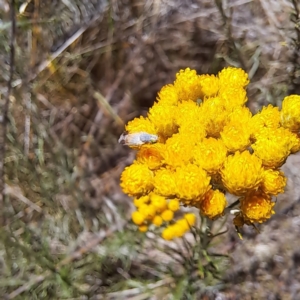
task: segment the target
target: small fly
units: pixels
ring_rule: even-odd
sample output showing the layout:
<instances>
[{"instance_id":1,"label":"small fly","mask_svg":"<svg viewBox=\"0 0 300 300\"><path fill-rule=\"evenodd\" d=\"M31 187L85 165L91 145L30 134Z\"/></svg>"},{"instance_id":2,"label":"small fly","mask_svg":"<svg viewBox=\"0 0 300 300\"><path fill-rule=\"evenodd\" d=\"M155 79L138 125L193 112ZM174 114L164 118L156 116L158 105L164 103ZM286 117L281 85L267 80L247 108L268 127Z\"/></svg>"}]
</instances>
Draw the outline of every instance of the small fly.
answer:
<instances>
[{"instance_id":1,"label":"small fly","mask_svg":"<svg viewBox=\"0 0 300 300\"><path fill-rule=\"evenodd\" d=\"M158 136L154 134L150 134L146 132L144 132L128 133L126 130L120 137L118 141L119 143L123 145L133 146L140 146L146 144L152 144L157 142L158 140Z\"/></svg>"}]
</instances>

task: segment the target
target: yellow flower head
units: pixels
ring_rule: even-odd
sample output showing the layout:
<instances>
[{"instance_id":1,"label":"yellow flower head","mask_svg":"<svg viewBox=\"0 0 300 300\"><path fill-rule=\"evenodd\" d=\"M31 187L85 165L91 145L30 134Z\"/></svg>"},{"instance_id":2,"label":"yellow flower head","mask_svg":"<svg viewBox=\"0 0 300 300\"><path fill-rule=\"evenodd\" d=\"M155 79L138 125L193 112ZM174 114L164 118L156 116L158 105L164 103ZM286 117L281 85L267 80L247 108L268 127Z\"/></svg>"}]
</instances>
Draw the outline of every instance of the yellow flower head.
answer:
<instances>
[{"instance_id":1,"label":"yellow flower head","mask_svg":"<svg viewBox=\"0 0 300 300\"><path fill-rule=\"evenodd\" d=\"M166 240L171 240L175 238L176 237L175 235L176 233L173 228L173 225L170 226L165 228L162 233L162 238Z\"/></svg>"},{"instance_id":2,"label":"yellow flower head","mask_svg":"<svg viewBox=\"0 0 300 300\"><path fill-rule=\"evenodd\" d=\"M134 224L138 225L142 225L146 219L145 214L144 216L141 212L137 211L134 211L132 214L132 220L134 223Z\"/></svg>"},{"instance_id":3,"label":"yellow flower head","mask_svg":"<svg viewBox=\"0 0 300 300\"><path fill-rule=\"evenodd\" d=\"M176 191L177 197L184 200L184 199L192 201L199 201L210 188L210 178L205 171L201 168L195 165L191 164L187 164L176 169L175 177L176 181Z\"/></svg>"},{"instance_id":4,"label":"yellow flower head","mask_svg":"<svg viewBox=\"0 0 300 300\"><path fill-rule=\"evenodd\" d=\"M162 225L163 223L163 218L162 220L161 216L157 215L152 219L152 224L153 224L158 227Z\"/></svg>"},{"instance_id":5,"label":"yellow flower head","mask_svg":"<svg viewBox=\"0 0 300 300\"><path fill-rule=\"evenodd\" d=\"M184 215L184 219L187 223L189 228L195 225L196 221L196 216L192 213L188 213Z\"/></svg>"},{"instance_id":6,"label":"yellow flower head","mask_svg":"<svg viewBox=\"0 0 300 300\"><path fill-rule=\"evenodd\" d=\"M221 133L221 137L225 145L230 152L240 151L244 151L250 144L250 137L251 131L250 122L252 114L248 108L244 107L237 107L229 114L226 125L224 127Z\"/></svg>"},{"instance_id":7,"label":"yellow flower head","mask_svg":"<svg viewBox=\"0 0 300 300\"><path fill-rule=\"evenodd\" d=\"M144 195L150 192L153 188L153 172L149 169L147 165L141 164L136 162L131 165L125 168L121 176L121 186L124 192L125 193L131 196L135 196Z\"/></svg>"},{"instance_id":8,"label":"yellow flower head","mask_svg":"<svg viewBox=\"0 0 300 300\"><path fill-rule=\"evenodd\" d=\"M190 143L194 144L199 143L204 139L206 135L206 131L205 128L201 122L195 122L191 119L181 126L180 126L179 130L179 134L185 138L183 139L189 139Z\"/></svg>"},{"instance_id":9,"label":"yellow flower head","mask_svg":"<svg viewBox=\"0 0 300 300\"><path fill-rule=\"evenodd\" d=\"M224 144L227 148L229 152L242 151L243 151L248 148L248 147L251 143L250 138L251 131L248 124L241 121L242 122L230 122L224 126L223 130L221 133L221 137Z\"/></svg>"},{"instance_id":10,"label":"yellow flower head","mask_svg":"<svg viewBox=\"0 0 300 300\"><path fill-rule=\"evenodd\" d=\"M171 199L168 204L168 209L174 212L178 211L180 208L180 203L178 199Z\"/></svg>"},{"instance_id":11,"label":"yellow flower head","mask_svg":"<svg viewBox=\"0 0 300 300\"><path fill-rule=\"evenodd\" d=\"M207 136L211 137L215 137L218 138L226 123L228 115L228 110L227 112L224 106L221 102L220 98L216 97L214 98L209 98L204 101L200 107L200 109L201 121L205 128Z\"/></svg>"},{"instance_id":12,"label":"yellow flower head","mask_svg":"<svg viewBox=\"0 0 300 300\"><path fill-rule=\"evenodd\" d=\"M162 215L160 215L163 220L167 222L171 221L172 220L174 216L174 212L168 209L166 210L165 210L160 214Z\"/></svg>"},{"instance_id":13,"label":"yellow flower head","mask_svg":"<svg viewBox=\"0 0 300 300\"><path fill-rule=\"evenodd\" d=\"M243 87L243 88L249 84L249 81L247 73L243 70L239 68L230 67L226 68L225 68L218 73L218 75L220 82L220 86L223 87L230 86Z\"/></svg>"},{"instance_id":14,"label":"yellow flower head","mask_svg":"<svg viewBox=\"0 0 300 300\"><path fill-rule=\"evenodd\" d=\"M262 179L263 170L262 165L262 161L257 156L249 154L249 151L245 151L241 153L237 152L233 155L228 156L221 171L222 182L229 192L233 194L238 196L243 195L250 190L257 189Z\"/></svg>"},{"instance_id":15,"label":"yellow flower head","mask_svg":"<svg viewBox=\"0 0 300 300\"><path fill-rule=\"evenodd\" d=\"M275 170L270 169L263 171L263 179L261 185L263 191L267 194L273 195L277 195L284 192L284 187L285 189L287 179L285 177L283 172Z\"/></svg>"},{"instance_id":16,"label":"yellow flower head","mask_svg":"<svg viewBox=\"0 0 300 300\"><path fill-rule=\"evenodd\" d=\"M194 148L193 155L194 163L202 168L210 174L214 174L218 172L222 166L227 156L227 150L223 142L219 139L209 138L205 138L202 142L197 144Z\"/></svg>"},{"instance_id":17,"label":"yellow flower head","mask_svg":"<svg viewBox=\"0 0 300 300\"><path fill-rule=\"evenodd\" d=\"M201 87L204 97L212 97L217 95L219 88L219 78L214 75L210 75L206 74L204 75L200 75L199 78L201 83Z\"/></svg>"},{"instance_id":18,"label":"yellow flower head","mask_svg":"<svg viewBox=\"0 0 300 300\"><path fill-rule=\"evenodd\" d=\"M154 205L150 204L145 204L141 205L138 209L138 210L143 216L144 214L145 219L149 220L153 219L156 214L156 209Z\"/></svg>"},{"instance_id":19,"label":"yellow flower head","mask_svg":"<svg viewBox=\"0 0 300 300\"><path fill-rule=\"evenodd\" d=\"M271 201L271 197L268 195L260 191L251 191L241 199L241 202L240 209L242 213L244 220L253 223L257 222L260 223L264 222L272 216L275 212L273 211L273 207L275 203Z\"/></svg>"},{"instance_id":20,"label":"yellow flower head","mask_svg":"<svg viewBox=\"0 0 300 300\"><path fill-rule=\"evenodd\" d=\"M291 140L292 147L291 148L291 153L293 154L298 152L299 150L300 152L300 133L296 134L297 133L292 133Z\"/></svg>"},{"instance_id":21,"label":"yellow flower head","mask_svg":"<svg viewBox=\"0 0 300 300\"><path fill-rule=\"evenodd\" d=\"M178 103L178 97L176 89L173 84L170 84L163 87L158 94L157 100L160 105L176 106Z\"/></svg>"},{"instance_id":22,"label":"yellow flower head","mask_svg":"<svg viewBox=\"0 0 300 300\"><path fill-rule=\"evenodd\" d=\"M162 154L165 148L165 145L161 143L157 143L155 144L146 144L140 147L140 148L137 154L137 161L140 163L147 165L149 169L153 170L159 168L163 163L163 158Z\"/></svg>"},{"instance_id":23,"label":"yellow flower head","mask_svg":"<svg viewBox=\"0 0 300 300\"><path fill-rule=\"evenodd\" d=\"M146 132L150 134L157 134L155 126L149 119L142 116L140 118L136 118L131 121L130 120L126 126L125 125L125 129L128 133L145 132Z\"/></svg>"},{"instance_id":24,"label":"yellow flower head","mask_svg":"<svg viewBox=\"0 0 300 300\"><path fill-rule=\"evenodd\" d=\"M179 127L179 131L180 135L186 139L191 140L195 143L201 141L205 137L206 133L204 125L201 121L201 117L200 110L199 106L194 102L190 101L185 101L178 105L176 112L176 122Z\"/></svg>"},{"instance_id":25,"label":"yellow flower head","mask_svg":"<svg viewBox=\"0 0 300 300\"><path fill-rule=\"evenodd\" d=\"M263 107L263 109L255 115L252 118L250 122L251 126L252 135L255 139L260 132L263 128L267 128L274 129L278 128L280 124L280 113L278 107L273 107L270 103L267 107Z\"/></svg>"},{"instance_id":26,"label":"yellow flower head","mask_svg":"<svg viewBox=\"0 0 300 300\"><path fill-rule=\"evenodd\" d=\"M293 148L297 145L297 141L292 133L288 130L284 128L280 127L275 129L265 128L261 129L256 138L257 138L256 142L252 146L255 154L261 159L264 166L268 168L277 168L283 165L283 164Z\"/></svg>"},{"instance_id":27,"label":"yellow flower head","mask_svg":"<svg viewBox=\"0 0 300 300\"><path fill-rule=\"evenodd\" d=\"M170 197L175 196L176 192L176 185L175 172L174 172L169 169L161 168L163 169L160 169L155 172L154 181L153 181L155 189L155 193L166 197Z\"/></svg>"},{"instance_id":28,"label":"yellow flower head","mask_svg":"<svg viewBox=\"0 0 300 300\"><path fill-rule=\"evenodd\" d=\"M226 109L230 111L238 107L244 106L248 99L247 98L246 92L244 88L240 86L226 86L226 85L221 87L219 91L218 96L222 101L223 105L227 108Z\"/></svg>"},{"instance_id":29,"label":"yellow flower head","mask_svg":"<svg viewBox=\"0 0 300 300\"><path fill-rule=\"evenodd\" d=\"M178 128L174 121L175 117L175 108L177 107L173 106L161 105L157 103L155 103L149 111L148 117L149 119L156 128L157 135L161 135L165 137L169 137L176 133Z\"/></svg>"},{"instance_id":30,"label":"yellow flower head","mask_svg":"<svg viewBox=\"0 0 300 300\"><path fill-rule=\"evenodd\" d=\"M139 228L139 231L144 233L145 232L148 230L148 226L146 225L141 225L137 228Z\"/></svg>"},{"instance_id":31,"label":"yellow flower head","mask_svg":"<svg viewBox=\"0 0 300 300\"><path fill-rule=\"evenodd\" d=\"M282 103L282 108L280 116L281 118L281 122L282 126L294 132L298 132L300 129L300 95L292 95L285 97Z\"/></svg>"},{"instance_id":32,"label":"yellow flower head","mask_svg":"<svg viewBox=\"0 0 300 300\"><path fill-rule=\"evenodd\" d=\"M178 97L180 101L186 101L188 100L197 101L197 99L201 97L202 93L201 86L201 81L195 70L192 70L188 68L184 70L180 70L176 75L176 79L174 83L174 86L177 92Z\"/></svg>"},{"instance_id":33,"label":"yellow flower head","mask_svg":"<svg viewBox=\"0 0 300 300\"><path fill-rule=\"evenodd\" d=\"M174 238L182 237L189 229L188 227L187 229L187 222L183 219L178 221L169 227L173 228L172 229L172 233L173 231Z\"/></svg>"},{"instance_id":34,"label":"yellow flower head","mask_svg":"<svg viewBox=\"0 0 300 300\"><path fill-rule=\"evenodd\" d=\"M174 236L177 237L182 237L186 232L190 230L191 226L192 226L195 224L196 216L192 214L188 214L189 215L188 217L187 214L184 216L184 218L177 220L172 226L174 232ZM192 215L193 215L194 219L193 221L192 219Z\"/></svg>"},{"instance_id":35,"label":"yellow flower head","mask_svg":"<svg viewBox=\"0 0 300 300\"><path fill-rule=\"evenodd\" d=\"M189 137L182 134L176 133L178 134L175 134L170 138L166 141L165 150L162 154L164 159L164 162L168 165L172 167L176 167L187 163L191 160L194 143Z\"/></svg>"},{"instance_id":36,"label":"yellow flower head","mask_svg":"<svg viewBox=\"0 0 300 300\"><path fill-rule=\"evenodd\" d=\"M165 197L158 195L154 193L151 193L150 195L151 203L155 208L157 212L161 213L162 212L168 208L168 203Z\"/></svg>"},{"instance_id":37,"label":"yellow flower head","mask_svg":"<svg viewBox=\"0 0 300 300\"><path fill-rule=\"evenodd\" d=\"M224 194L218 190L209 190L205 195L203 200L200 202L199 207L201 214L211 219L213 219L223 214L225 208L227 204L226 198Z\"/></svg>"},{"instance_id":38,"label":"yellow flower head","mask_svg":"<svg viewBox=\"0 0 300 300\"><path fill-rule=\"evenodd\" d=\"M233 109L233 110L228 116L227 122L230 123L234 124L235 123L242 123L249 124L251 121L252 114L248 107L242 106L244 107L237 107Z\"/></svg>"},{"instance_id":39,"label":"yellow flower head","mask_svg":"<svg viewBox=\"0 0 300 300\"><path fill-rule=\"evenodd\" d=\"M190 230L191 226L195 226L194 225L196 221L196 216L193 214L189 213L184 215L184 218L177 220L175 223L168 226L164 229L162 233L162 237L166 240L171 240L175 238L182 237L186 232Z\"/></svg>"},{"instance_id":40,"label":"yellow flower head","mask_svg":"<svg viewBox=\"0 0 300 300\"><path fill-rule=\"evenodd\" d=\"M138 209L142 204L148 204L150 200L149 196L147 195L145 196L143 196L138 198L134 198L133 203Z\"/></svg>"},{"instance_id":41,"label":"yellow flower head","mask_svg":"<svg viewBox=\"0 0 300 300\"><path fill-rule=\"evenodd\" d=\"M192 122L199 123L200 118L200 114L201 112L199 107L197 103L190 100L191 101L186 101L179 104L175 111L175 121L178 126L181 126L188 123L190 124Z\"/></svg>"}]
</instances>

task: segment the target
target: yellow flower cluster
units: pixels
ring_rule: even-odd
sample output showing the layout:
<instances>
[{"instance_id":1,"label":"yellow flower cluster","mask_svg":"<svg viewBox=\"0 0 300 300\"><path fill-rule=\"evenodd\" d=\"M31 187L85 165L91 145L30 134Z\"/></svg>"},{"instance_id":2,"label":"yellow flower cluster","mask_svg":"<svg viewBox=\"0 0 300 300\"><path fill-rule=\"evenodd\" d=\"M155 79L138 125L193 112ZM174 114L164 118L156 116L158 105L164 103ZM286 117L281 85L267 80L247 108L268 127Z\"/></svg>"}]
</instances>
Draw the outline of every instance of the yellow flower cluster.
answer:
<instances>
[{"instance_id":1,"label":"yellow flower cluster","mask_svg":"<svg viewBox=\"0 0 300 300\"><path fill-rule=\"evenodd\" d=\"M132 219L142 232L147 231L150 225L162 228L162 237L167 240L182 236L196 223L196 216L190 213L180 214L180 207L196 207L203 216L213 219L223 215L227 205L226 192L239 196L239 208L233 223L237 226L264 222L274 214L272 197L284 192L286 178L280 168L290 154L300 151L300 95L287 96L283 101L281 110L271 105L265 107L254 116L246 106L247 98L245 88L249 82L247 74L241 69L229 67L224 69L217 75L197 75L195 70L186 69L179 72L174 83L163 87L159 93L156 101L146 117L136 118L127 124L125 133L120 137L120 142L137 150L137 156L132 165L126 167L121 177L121 187L126 194L133 197L136 210L132 215Z\"/></svg>"}]
</instances>

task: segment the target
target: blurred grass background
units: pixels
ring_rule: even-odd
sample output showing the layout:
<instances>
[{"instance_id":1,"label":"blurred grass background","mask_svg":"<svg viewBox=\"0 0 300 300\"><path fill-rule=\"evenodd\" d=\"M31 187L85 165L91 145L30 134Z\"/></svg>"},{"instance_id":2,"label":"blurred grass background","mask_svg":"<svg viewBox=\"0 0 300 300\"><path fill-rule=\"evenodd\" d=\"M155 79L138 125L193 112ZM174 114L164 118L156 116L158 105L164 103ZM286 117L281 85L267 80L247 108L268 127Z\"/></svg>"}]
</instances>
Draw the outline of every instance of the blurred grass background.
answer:
<instances>
[{"instance_id":1,"label":"blurred grass background","mask_svg":"<svg viewBox=\"0 0 300 300\"><path fill-rule=\"evenodd\" d=\"M243 242L239 240L231 225L219 224L228 233L213 239L206 229L207 224L201 223L202 231L189 234L185 240L168 243L162 241L156 233L140 234L130 222L131 202L120 190L119 178L124 167L133 161L135 152L116 143L127 121L146 112L153 103L160 87L173 81L178 69L189 67L200 73L216 73L225 66L241 67L248 72L251 82L248 88L249 106L253 113L269 103L279 106L284 96L293 93L300 93L300 43L299 2L295 0L183 0L158 1L124 0L22 0L16 2L15 67L8 116L5 164L5 201L2 213L5 217L5 224L0 231L0 299L267 299L300 299L300 255L295 237L300 228L299 213L299 155L289 160L285 170L290 179L287 194L278 199L280 209L276 218L263 227L260 236L251 229L245 229ZM9 1L0 0L0 84L1 94L5 95L9 78L9 43L11 22Z\"/></svg>"}]
</instances>

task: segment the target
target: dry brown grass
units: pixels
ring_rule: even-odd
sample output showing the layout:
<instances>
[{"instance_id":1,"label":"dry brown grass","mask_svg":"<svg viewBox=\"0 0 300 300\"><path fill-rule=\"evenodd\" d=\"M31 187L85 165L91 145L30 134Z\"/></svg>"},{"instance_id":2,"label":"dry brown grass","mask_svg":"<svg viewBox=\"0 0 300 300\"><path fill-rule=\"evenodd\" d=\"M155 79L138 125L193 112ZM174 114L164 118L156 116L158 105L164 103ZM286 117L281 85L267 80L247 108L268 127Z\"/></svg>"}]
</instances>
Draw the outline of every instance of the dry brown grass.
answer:
<instances>
[{"instance_id":1,"label":"dry brown grass","mask_svg":"<svg viewBox=\"0 0 300 300\"><path fill-rule=\"evenodd\" d=\"M193 250L190 254L186 247L175 244L170 249L154 234L145 239L130 223L131 202L119 189L119 177L124 167L133 161L134 153L118 144L117 140L128 120L145 113L152 104L159 89L165 84L173 81L175 73L181 68L190 67L201 73L216 73L226 65L242 67L250 74L251 82L248 90L249 107L254 111L269 103L279 105L286 93L299 92L299 48L293 39L300 39L295 25L300 21L292 15L296 1L248 0L223 1L193 0L152 1L128 0L85 0L45 1L17 1L17 25L15 65L13 92L10 104L6 159L6 191L5 212L7 223L0 233L0 294L3 299L202 299L264 299L298 299L296 292L289 298L285 296L296 289L294 281L284 280L266 264L258 263L261 278L251 276L251 270L257 266L257 252L244 249L248 245L270 245L270 232L263 233L258 237L246 232L244 242L238 241L231 229L226 242L222 239L210 249L224 254L233 253L234 265L227 265L228 271L225 280L213 278L215 264L223 270L224 264L200 249L190 236ZM6 1L0 0L0 47L1 93L5 92L9 71L8 59L9 17ZM282 252L280 234L286 230L295 234L291 223L275 221L268 228L279 226L275 240L277 250ZM204 273L193 275L195 265L190 261L199 250ZM251 285L260 286L258 294L251 298ZM296 182L289 195L293 195L292 205L297 200ZM245 253L254 257L253 263L246 264ZM276 265L276 259L271 260L282 273L285 267ZM295 272L292 265L288 269L289 276ZM283 289L274 289L278 282L282 283ZM293 249L286 252L298 259ZM286 237L291 243L292 236Z\"/></svg>"}]
</instances>

